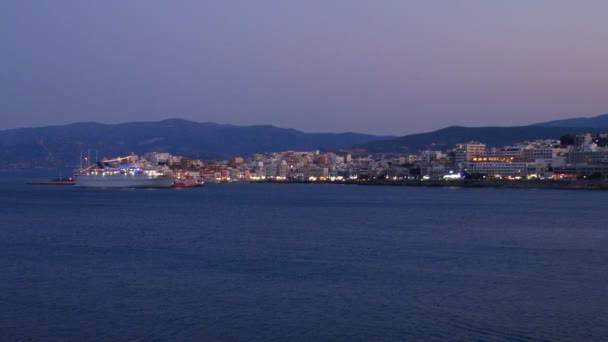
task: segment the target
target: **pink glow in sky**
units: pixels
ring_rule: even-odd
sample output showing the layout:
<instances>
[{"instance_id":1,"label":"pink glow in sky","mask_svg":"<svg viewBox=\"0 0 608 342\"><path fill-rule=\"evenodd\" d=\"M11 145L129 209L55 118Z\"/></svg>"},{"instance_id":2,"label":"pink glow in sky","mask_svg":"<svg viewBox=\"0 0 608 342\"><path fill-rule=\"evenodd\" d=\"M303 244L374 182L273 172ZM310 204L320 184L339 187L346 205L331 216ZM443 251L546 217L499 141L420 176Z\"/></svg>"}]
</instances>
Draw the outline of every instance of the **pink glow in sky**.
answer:
<instances>
[{"instance_id":1,"label":"pink glow in sky","mask_svg":"<svg viewBox=\"0 0 608 342\"><path fill-rule=\"evenodd\" d=\"M0 2L0 91L1 129L85 121L114 122L157 120L172 117L241 125L270 124L313 132L357 132L398 135L433 130L449 126L521 125L576 116L591 116L608 113L608 30L606 1L328 1L75 1L39 1L7 0Z\"/></svg>"}]
</instances>

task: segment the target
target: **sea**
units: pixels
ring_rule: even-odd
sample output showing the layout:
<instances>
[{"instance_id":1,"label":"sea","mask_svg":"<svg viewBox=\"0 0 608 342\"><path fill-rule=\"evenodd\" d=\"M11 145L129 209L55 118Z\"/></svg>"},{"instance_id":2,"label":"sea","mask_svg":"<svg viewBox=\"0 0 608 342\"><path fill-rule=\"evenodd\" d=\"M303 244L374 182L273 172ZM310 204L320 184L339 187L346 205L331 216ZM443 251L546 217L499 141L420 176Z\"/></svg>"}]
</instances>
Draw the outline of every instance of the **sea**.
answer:
<instances>
[{"instance_id":1,"label":"sea","mask_svg":"<svg viewBox=\"0 0 608 342\"><path fill-rule=\"evenodd\" d=\"M7 341L458 341L608 341L608 192L587 190L515 189L246 183L209 184L197 189L83 189L70 186L28 185L25 181L53 176L0 172L0 336Z\"/></svg>"}]
</instances>

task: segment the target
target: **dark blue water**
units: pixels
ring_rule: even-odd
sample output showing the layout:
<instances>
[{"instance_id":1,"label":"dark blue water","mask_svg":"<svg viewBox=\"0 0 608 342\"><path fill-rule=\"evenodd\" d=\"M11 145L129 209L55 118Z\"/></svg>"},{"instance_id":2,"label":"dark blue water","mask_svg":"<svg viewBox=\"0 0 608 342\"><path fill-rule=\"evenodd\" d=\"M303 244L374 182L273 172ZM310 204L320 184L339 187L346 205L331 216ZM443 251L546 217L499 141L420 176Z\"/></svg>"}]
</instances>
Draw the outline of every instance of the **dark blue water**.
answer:
<instances>
[{"instance_id":1,"label":"dark blue water","mask_svg":"<svg viewBox=\"0 0 608 342\"><path fill-rule=\"evenodd\" d=\"M331 340L506 340L511 341L608 340L608 192L592 191L388 187L330 185L212 184L198 189L121 190L83 189L59 186L28 186L4 173L0 179L0 330L3 339L70 340Z\"/></svg>"}]
</instances>

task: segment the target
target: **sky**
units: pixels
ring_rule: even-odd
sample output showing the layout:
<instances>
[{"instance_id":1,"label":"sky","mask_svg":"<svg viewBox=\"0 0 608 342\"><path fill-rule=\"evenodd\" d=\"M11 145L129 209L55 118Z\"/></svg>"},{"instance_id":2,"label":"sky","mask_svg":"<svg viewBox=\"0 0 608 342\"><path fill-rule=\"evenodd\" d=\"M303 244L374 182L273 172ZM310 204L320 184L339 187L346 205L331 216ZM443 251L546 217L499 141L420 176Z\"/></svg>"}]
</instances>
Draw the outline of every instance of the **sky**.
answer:
<instances>
[{"instance_id":1,"label":"sky","mask_svg":"<svg viewBox=\"0 0 608 342\"><path fill-rule=\"evenodd\" d=\"M218 1L90 0L4 0L0 1L0 129L41 126L88 121L111 123L160 120L177 117L195 121L241 125L268 124L310 132L353 132L399 135L430 131L450 126L507 126L608 113L608 1L534 0L394 0Z\"/></svg>"}]
</instances>

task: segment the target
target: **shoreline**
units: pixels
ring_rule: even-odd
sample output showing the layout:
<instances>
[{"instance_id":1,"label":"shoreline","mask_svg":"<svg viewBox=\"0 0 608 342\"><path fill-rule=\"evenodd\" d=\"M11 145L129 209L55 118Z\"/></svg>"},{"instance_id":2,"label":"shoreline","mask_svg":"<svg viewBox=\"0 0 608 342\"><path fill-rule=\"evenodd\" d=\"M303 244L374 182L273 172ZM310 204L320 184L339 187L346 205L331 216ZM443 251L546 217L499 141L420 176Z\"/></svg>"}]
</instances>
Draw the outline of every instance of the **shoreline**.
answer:
<instances>
[{"instance_id":1,"label":"shoreline","mask_svg":"<svg viewBox=\"0 0 608 342\"><path fill-rule=\"evenodd\" d=\"M269 180L261 181L250 181L250 183L269 183L302 184L340 184L351 185L374 186L402 186L425 187L451 187L474 188L524 189L554 189L577 190L608 190L608 181L592 180L561 180L557 181L535 180L443 180L389 181L384 180L364 181L303 181L287 180L283 181Z\"/></svg>"}]
</instances>

